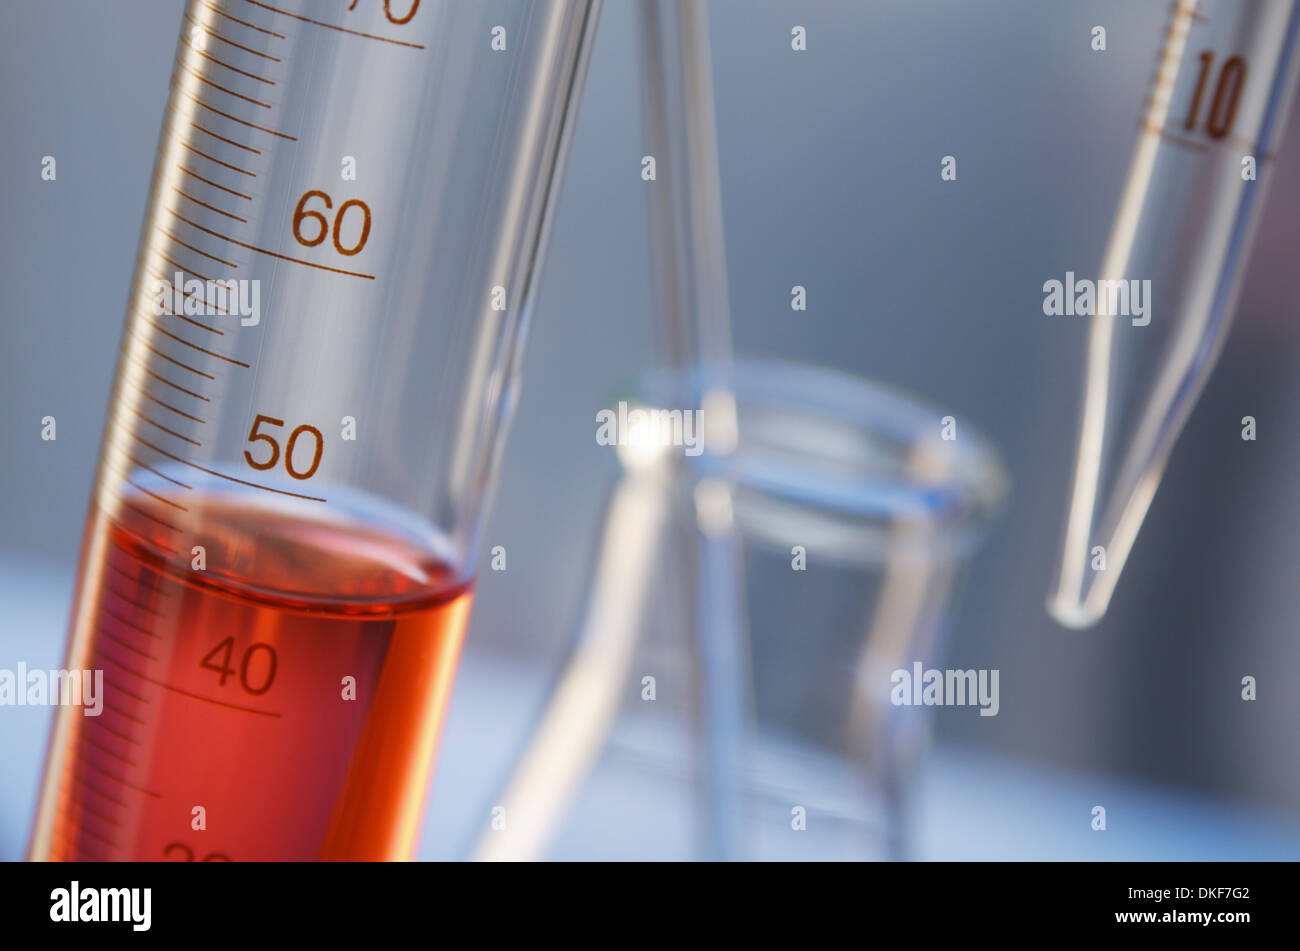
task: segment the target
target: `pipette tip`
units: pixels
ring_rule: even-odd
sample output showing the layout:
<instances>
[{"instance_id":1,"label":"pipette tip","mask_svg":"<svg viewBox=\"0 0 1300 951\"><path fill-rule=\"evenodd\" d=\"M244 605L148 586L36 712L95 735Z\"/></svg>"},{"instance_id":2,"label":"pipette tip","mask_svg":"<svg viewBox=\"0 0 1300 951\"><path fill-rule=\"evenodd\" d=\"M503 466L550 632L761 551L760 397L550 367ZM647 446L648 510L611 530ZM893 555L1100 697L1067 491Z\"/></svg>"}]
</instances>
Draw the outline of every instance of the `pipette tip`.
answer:
<instances>
[{"instance_id":1,"label":"pipette tip","mask_svg":"<svg viewBox=\"0 0 1300 951\"><path fill-rule=\"evenodd\" d=\"M1097 610L1084 603L1054 593L1046 601L1047 612L1060 626L1074 630L1082 630L1094 626L1104 614L1104 609Z\"/></svg>"}]
</instances>

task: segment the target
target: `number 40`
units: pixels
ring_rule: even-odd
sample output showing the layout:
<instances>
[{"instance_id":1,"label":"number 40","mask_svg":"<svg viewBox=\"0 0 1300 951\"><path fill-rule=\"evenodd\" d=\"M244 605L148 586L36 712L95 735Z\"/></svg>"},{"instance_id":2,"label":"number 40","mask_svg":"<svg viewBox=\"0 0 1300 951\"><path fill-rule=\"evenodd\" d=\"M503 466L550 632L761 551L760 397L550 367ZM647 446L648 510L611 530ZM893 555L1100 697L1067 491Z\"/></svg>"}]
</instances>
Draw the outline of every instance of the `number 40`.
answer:
<instances>
[{"instance_id":1,"label":"number 40","mask_svg":"<svg viewBox=\"0 0 1300 951\"><path fill-rule=\"evenodd\" d=\"M219 673L219 685L224 686L227 679L238 674L238 682L245 692L260 696L269 690L274 680L278 661L276 651L272 646L262 643L254 643L244 651L240 665L237 670L232 664L232 657L235 647L235 639L231 636L220 641L202 660L199 666ZM256 686L250 680L250 666L260 652L265 654L261 684Z\"/></svg>"}]
</instances>

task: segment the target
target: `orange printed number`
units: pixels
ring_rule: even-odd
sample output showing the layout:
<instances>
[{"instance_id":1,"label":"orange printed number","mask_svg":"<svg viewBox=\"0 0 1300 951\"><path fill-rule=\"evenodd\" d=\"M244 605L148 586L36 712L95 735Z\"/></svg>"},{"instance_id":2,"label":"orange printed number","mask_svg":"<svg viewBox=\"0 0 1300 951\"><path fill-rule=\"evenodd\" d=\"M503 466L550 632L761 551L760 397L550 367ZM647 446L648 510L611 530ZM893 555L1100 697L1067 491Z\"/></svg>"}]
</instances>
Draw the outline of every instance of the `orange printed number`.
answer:
<instances>
[{"instance_id":1,"label":"orange printed number","mask_svg":"<svg viewBox=\"0 0 1300 951\"><path fill-rule=\"evenodd\" d=\"M284 449L284 466L290 476L299 480L309 479L317 472L323 456L323 436L320 430L308 424L304 424L295 428L290 434ZM276 427L285 426L285 420L258 414L247 438L249 443L261 441L270 444L269 458L261 462L255 459L249 450L244 451L245 459L252 468L263 471L273 468L281 457L280 445L273 436L259 430L263 423ZM295 466L297 443L307 433L314 444L309 465L304 470Z\"/></svg>"},{"instance_id":2,"label":"orange printed number","mask_svg":"<svg viewBox=\"0 0 1300 951\"><path fill-rule=\"evenodd\" d=\"M250 694L260 696L269 690L274 680L278 663L278 656L274 648L264 643L254 643L245 650L238 671L232 664L232 657L235 647L235 637L227 637L221 641L201 660L200 667L219 673L219 685L224 686L227 679L238 673L238 681L243 690ZM255 665L260 668L260 676L250 675L250 671Z\"/></svg>"},{"instance_id":3,"label":"orange printed number","mask_svg":"<svg viewBox=\"0 0 1300 951\"><path fill-rule=\"evenodd\" d=\"M1221 67L1210 108L1204 124L1205 131L1212 139L1223 139L1229 134L1232 128L1245 82L1247 69L1245 60L1240 56L1231 56ZM1190 107L1184 122L1184 129L1190 132L1195 131L1200 123L1201 107L1214 63L1214 52L1207 50L1200 53L1200 67Z\"/></svg>"},{"instance_id":4,"label":"orange printed number","mask_svg":"<svg viewBox=\"0 0 1300 951\"><path fill-rule=\"evenodd\" d=\"M333 203L325 192L318 190L310 190L303 195L297 204L292 221L292 232L297 242L308 247L314 247L323 243L326 237L332 235L333 246L342 255L351 256L360 252L366 244L371 228L371 211L364 202L354 199L346 201L339 207L332 224L320 211L306 209L307 202L314 198L322 199L326 211L333 210ZM351 247L347 247L342 243L341 232L348 211L355 208L361 213L360 235ZM308 223L308 233L304 235L304 223Z\"/></svg>"},{"instance_id":5,"label":"orange printed number","mask_svg":"<svg viewBox=\"0 0 1300 951\"><path fill-rule=\"evenodd\" d=\"M403 25L409 22L413 18L419 7L420 0L409 0L410 4L410 9L404 17L399 17L394 14L391 5L392 0L384 0L383 5L386 18L392 23L398 25ZM358 0L353 0L347 9L350 11L355 10Z\"/></svg>"},{"instance_id":6,"label":"orange printed number","mask_svg":"<svg viewBox=\"0 0 1300 951\"><path fill-rule=\"evenodd\" d=\"M255 419L248 438L249 442L265 441L270 447L270 457L264 462L256 461L248 450L244 450L244 455L249 465L255 469L263 471L273 468L280 457L280 447L273 437L264 433L258 433L259 427L265 422L277 427L285 425L283 420L259 414Z\"/></svg>"}]
</instances>

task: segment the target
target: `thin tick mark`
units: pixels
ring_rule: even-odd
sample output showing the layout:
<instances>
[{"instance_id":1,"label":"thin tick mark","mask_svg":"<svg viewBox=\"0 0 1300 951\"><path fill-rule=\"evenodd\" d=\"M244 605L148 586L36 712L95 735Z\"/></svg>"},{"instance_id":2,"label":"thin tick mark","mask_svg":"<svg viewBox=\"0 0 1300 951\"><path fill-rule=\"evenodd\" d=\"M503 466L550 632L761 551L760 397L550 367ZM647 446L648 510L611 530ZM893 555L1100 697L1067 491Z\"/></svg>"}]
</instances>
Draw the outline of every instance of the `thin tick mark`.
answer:
<instances>
[{"instance_id":1,"label":"thin tick mark","mask_svg":"<svg viewBox=\"0 0 1300 951\"><path fill-rule=\"evenodd\" d=\"M262 154L261 150L242 144L236 141L217 134L195 123L191 122L191 127L212 137L235 147L249 152L258 155Z\"/></svg>"},{"instance_id":2,"label":"thin tick mark","mask_svg":"<svg viewBox=\"0 0 1300 951\"><path fill-rule=\"evenodd\" d=\"M111 704L110 705L106 699L102 701L102 710L106 710L136 723L141 726L147 726L146 721Z\"/></svg>"},{"instance_id":3,"label":"thin tick mark","mask_svg":"<svg viewBox=\"0 0 1300 951\"><path fill-rule=\"evenodd\" d=\"M190 268L182 265L155 248L152 251L163 260L170 264L181 272L190 274L202 281L206 283L210 283L210 279Z\"/></svg>"},{"instance_id":4,"label":"thin tick mark","mask_svg":"<svg viewBox=\"0 0 1300 951\"><path fill-rule=\"evenodd\" d=\"M129 627L138 632L159 640L163 639L159 635L128 620L115 612L106 606L101 604L100 608L101 612L116 621Z\"/></svg>"},{"instance_id":5,"label":"thin tick mark","mask_svg":"<svg viewBox=\"0 0 1300 951\"><path fill-rule=\"evenodd\" d=\"M271 86L277 85L274 81L232 66L196 48L187 36L185 40L186 45L190 47L191 51L203 58L217 65L236 73Z\"/></svg>"},{"instance_id":6,"label":"thin tick mark","mask_svg":"<svg viewBox=\"0 0 1300 951\"><path fill-rule=\"evenodd\" d=\"M156 446L139 436L133 433L133 437L151 449L168 458L206 473L239 484L275 493L312 501L326 502L326 499L288 491L240 479L199 465L191 461L168 452Z\"/></svg>"},{"instance_id":7,"label":"thin tick mark","mask_svg":"<svg viewBox=\"0 0 1300 951\"><path fill-rule=\"evenodd\" d=\"M244 248L279 259L339 274L365 279L374 280L374 275L334 268L295 258L255 246L216 232L204 227L168 208L169 213L195 228L208 234Z\"/></svg>"},{"instance_id":8,"label":"thin tick mark","mask_svg":"<svg viewBox=\"0 0 1300 951\"><path fill-rule=\"evenodd\" d=\"M217 115L250 128L292 141L298 141L296 137L241 119L214 107L182 89L182 93L201 107Z\"/></svg>"},{"instance_id":9,"label":"thin tick mark","mask_svg":"<svg viewBox=\"0 0 1300 951\"><path fill-rule=\"evenodd\" d=\"M138 740L121 733L109 726L99 718L92 718L93 721L91 725L98 727L126 742L136 746L140 745ZM101 660L107 659L111 663L115 663L101 651L99 654Z\"/></svg>"},{"instance_id":10,"label":"thin tick mark","mask_svg":"<svg viewBox=\"0 0 1300 951\"><path fill-rule=\"evenodd\" d=\"M196 416L184 412L157 398L146 392L141 387L136 387L137 391L143 396L160 406L185 418L200 424L206 424L206 421Z\"/></svg>"},{"instance_id":11,"label":"thin tick mark","mask_svg":"<svg viewBox=\"0 0 1300 951\"><path fill-rule=\"evenodd\" d=\"M107 747L100 744L94 741L88 733L84 738L86 743L99 751L119 760L128 766L133 768L137 765L132 761L111 750Z\"/></svg>"},{"instance_id":12,"label":"thin tick mark","mask_svg":"<svg viewBox=\"0 0 1300 951\"><path fill-rule=\"evenodd\" d=\"M133 575L109 560L106 564L109 569L119 574L132 583L148 589L153 593L166 597L170 597L170 592L164 591L156 587L137 575Z\"/></svg>"},{"instance_id":13,"label":"thin tick mark","mask_svg":"<svg viewBox=\"0 0 1300 951\"><path fill-rule=\"evenodd\" d=\"M148 343L132 329L132 335L147 349L163 359L176 365L177 366L190 371L207 379L215 381L215 376L185 364L161 352Z\"/></svg>"},{"instance_id":14,"label":"thin tick mark","mask_svg":"<svg viewBox=\"0 0 1300 951\"><path fill-rule=\"evenodd\" d=\"M215 158L181 141L180 145L199 156L221 166L250 177L257 178L256 174L240 167Z\"/></svg>"},{"instance_id":15,"label":"thin tick mark","mask_svg":"<svg viewBox=\"0 0 1300 951\"><path fill-rule=\"evenodd\" d=\"M250 47L239 44L199 23L186 12L185 18L195 25L200 27L206 34L226 44L244 51L256 56L276 62L281 62L280 58L261 52Z\"/></svg>"},{"instance_id":16,"label":"thin tick mark","mask_svg":"<svg viewBox=\"0 0 1300 951\"><path fill-rule=\"evenodd\" d=\"M272 109L270 104L236 92L207 79L183 63L177 57L175 64L206 85L231 96L266 109Z\"/></svg>"},{"instance_id":17,"label":"thin tick mark","mask_svg":"<svg viewBox=\"0 0 1300 951\"><path fill-rule=\"evenodd\" d=\"M102 629L99 630L100 635L112 642L151 661L157 661L158 658L144 651L134 647L119 639L112 636ZM143 723L144 721L137 721Z\"/></svg>"},{"instance_id":18,"label":"thin tick mark","mask_svg":"<svg viewBox=\"0 0 1300 951\"><path fill-rule=\"evenodd\" d=\"M157 230L168 236L171 240L177 244L214 261L234 269L238 269L238 264L234 262L230 262L202 250L181 240L171 232L159 226Z\"/></svg>"},{"instance_id":19,"label":"thin tick mark","mask_svg":"<svg viewBox=\"0 0 1300 951\"><path fill-rule=\"evenodd\" d=\"M286 39L285 35L274 31L257 26L247 21L240 19L222 11L205 0L199 0L200 4L225 18L262 33L281 39Z\"/></svg>"},{"instance_id":20,"label":"thin tick mark","mask_svg":"<svg viewBox=\"0 0 1300 951\"><path fill-rule=\"evenodd\" d=\"M252 200L252 196L221 185L194 172L185 166L178 162L177 167L183 172L194 178L220 190L247 200Z\"/></svg>"},{"instance_id":21,"label":"thin tick mark","mask_svg":"<svg viewBox=\"0 0 1300 951\"><path fill-rule=\"evenodd\" d=\"M177 432L166 427L149 417L139 410L130 407L130 412L134 413L139 418L162 432L195 446L201 448L202 444L198 441L185 436Z\"/></svg>"},{"instance_id":22,"label":"thin tick mark","mask_svg":"<svg viewBox=\"0 0 1300 951\"><path fill-rule=\"evenodd\" d=\"M154 798L162 798L158 794L142 787L136 785L100 767L89 760L82 751L81 761L85 765L106 777L123 786Z\"/></svg>"},{"instance_id":23,"label":"thin tick mark","mask_svg":"<svg viewBox=\"0 0 1300 951\"><path fill-rule=\"evenodd\" d=\"M212 211L242 223L247 223L247 219L241 217L225 211L200 200L189 194L173 186L173 190L190 201Z\"/></svg>"}]
</instances>

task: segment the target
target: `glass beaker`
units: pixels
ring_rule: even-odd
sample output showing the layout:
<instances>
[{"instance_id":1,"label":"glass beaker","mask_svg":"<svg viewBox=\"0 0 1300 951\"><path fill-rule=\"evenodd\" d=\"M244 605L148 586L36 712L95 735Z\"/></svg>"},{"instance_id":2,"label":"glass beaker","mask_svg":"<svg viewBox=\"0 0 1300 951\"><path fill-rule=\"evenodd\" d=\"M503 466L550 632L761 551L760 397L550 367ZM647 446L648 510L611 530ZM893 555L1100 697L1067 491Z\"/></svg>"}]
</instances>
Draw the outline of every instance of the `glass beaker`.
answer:
<instances>
[{"instance_id":1,"label":"glass beaker","mask_svg":"<svg viewBox=\"0 0 1300 951\"><path fill-rule=\"evenodd\" d=\"M742 359L734 371L739 443L726 455L692 451L671 424L650 424L617 447L625 472L609 507L587 612L574 651L535 734L501 799L507 823L483 834L475 855L482 858L703 858L880 859L903 855L899 824L908 779L925 743L926 711L894 705L895 674L935 660L961 570L1004 500L1007 480L996 454L966 423L883 387L823 368ZM647 375L633 408L673 410L660 396L696 407L713 374L698 370ZM718 723L738 725L725 742L727 782L717 781ZM736 710L716 711L719 691ZM734 626L741 642L728 644Z\"/></svg>"}]
</instances>

